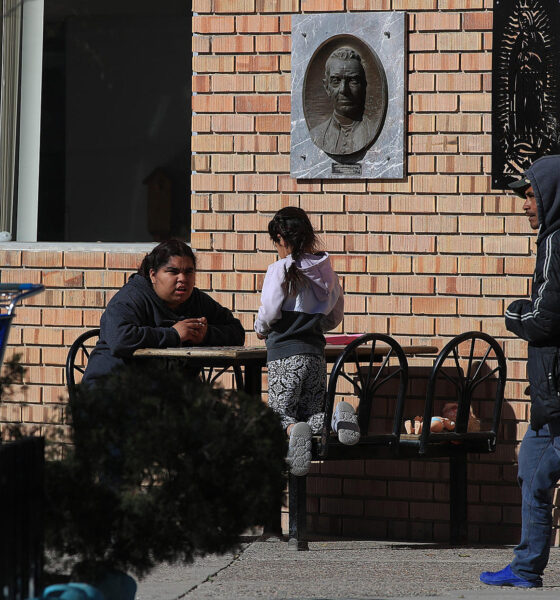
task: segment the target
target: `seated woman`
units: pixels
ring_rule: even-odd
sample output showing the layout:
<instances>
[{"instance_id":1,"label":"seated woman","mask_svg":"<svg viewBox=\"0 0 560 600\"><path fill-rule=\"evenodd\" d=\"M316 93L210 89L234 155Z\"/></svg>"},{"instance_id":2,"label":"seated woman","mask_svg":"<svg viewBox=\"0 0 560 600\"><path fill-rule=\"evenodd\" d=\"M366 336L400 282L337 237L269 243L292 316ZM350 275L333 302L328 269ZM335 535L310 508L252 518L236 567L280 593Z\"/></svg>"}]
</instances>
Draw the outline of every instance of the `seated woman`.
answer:
<instances>
[{"instance_id":1,"label":"seated woman","mask_svg":"<svg viewBox=\"0 0 560 600\"><path fill-rule=\"evenodd\" d=\"M100 338L90 356L82 382L89 383L105 375L132 355L135 350L142 348L155 348L178 347L183 345L220 346L243 345L245 338L245 331L240 321L234 317L230 310L222 306L205 293L195 287L196 259L190 247L184 242L177 240L168 240L157 245L143 260L138 270L109 302L100 320Z\"/></svg>"}]
</instances>

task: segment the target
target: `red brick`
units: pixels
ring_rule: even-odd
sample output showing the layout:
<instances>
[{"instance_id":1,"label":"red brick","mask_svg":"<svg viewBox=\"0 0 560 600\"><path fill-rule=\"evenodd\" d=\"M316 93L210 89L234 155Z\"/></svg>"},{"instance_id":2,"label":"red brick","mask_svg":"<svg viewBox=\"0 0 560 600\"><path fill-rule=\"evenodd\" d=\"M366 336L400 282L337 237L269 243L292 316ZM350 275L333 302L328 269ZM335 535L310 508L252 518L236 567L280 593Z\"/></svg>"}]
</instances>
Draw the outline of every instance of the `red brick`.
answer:
<instances>
[{"instance_id":1,"label":"red brick","mask_svg":"<svg viewBox=\"0 0 560 600\"><path fill-rule=\"evenodd\" d=\"M493 15L491 11L486 12L465 12L463 15L463 27L465 31L474 30L480 31L481 30L492 30L493 19Z\"/></svg>"},{"instance_id":2,"label":"red brick","mask_svg":"<svg viewBox=\"0 0 560 600\"><path fill-rule=\"evenodd\" d=\"M355 251L362 252L388 252L390 239L388 236L376 234L366 235L354 235L351 233L344 236L344 240L345 250L349 252Z\"/></svg>"},{"instance_id":3,"label":"red brick","mask_svg":"<svg viewBox=\"0 0 560 600\"><path fill-rule=\"evenodd\" d=\"M391 250L395 252L414 253L427 253L434 252L436 248L436 236L421 235L415 234L413 235L392 235L390 240Z\"/></svg>"},{"instance_id":4,"label":"red brick","mask_svg":"<svg viewBox=\"0 0 560 600\"><path fill-rule=\"evenodd\" d=\"M73 309L65 307L65 308L42 308L43 320L43 325L48 326L82 326L82 310L77 308Z\"/></svg>"},{"instance_id":5,"label":"red brick","mask_svg":"<svg viewBox=\"0 0 560 600\"><path fill-rule=\"evenodd\" d=\"M210 37L201 35L192 35L192 42L191 47L193 53L198 53L205 54L210 52Z\"/></svg>"},{"instance_id":6,"label":"red brick","mask_svg":"<svg viewBox=\"0 0 560 600\"><path fill-rule=\"evenodd\" d=\"M278 189L278 181L276 176L270 175L249 174L247 175L239 175L235 176L235 191L250 192L275 191Z\"/></svg>"},{"instance_id":7,"label":"red brick","mask_svg":"<svg viewBox=\"0 0 560 600\"><path fill-rule=\"evenodd\" d=\"M193 174L191 177L191 184L193 191L233 191L234 187L234 176L223 174L219 175L209 174Z\"/></svg>"},{"instance_id":8,"label":"red brick","mask_svg":"<svg viewBox=\"0 0 560 600\"><path fill-rule=\"evenodd\" d=\"M0 250L0 266L3 267L11 266L18 267L22 265L22 251L16 251Z\"/></svg>"},{"instance_id":9,"label":"red brick","mask_svg":"<svg viewBox=\"0 0 560 600\"><path fill-rule=\"evenodd\" d=\"M235 100L235 108L237 113L269 113L277 111L277 97L269 95L252 95L250 96L237 96Z\"/></svg>"},{"instance_id":10,"label":"red brick","mask_svg":"<svg viewBox=\"0 0 560 600\"><path fill-rule=\"evenodd\" d=\"M219 212L253 212L255 208L254 196L235 193L233 194L213 194L212 205L213 210Z\"/></svg>"},{"instance_id":11,"label":"red brick","mask_svg":"<svg viewBox=\"0 0 560 600\"><path fill-rule=\"evenodd\" d=\"M101 291L89 290L64 290L63 303L64 306L96 307L105 307L105 293Z\"/></svg>"},{"instance_id":12,"label":"red brick","mask_svg":"<svg viewBox=\"0 0 560 600\"><path fill-rule=\"evenodd\" d=\"M236 135L234 138L235 152L267 153L277 152L277 136L271 135Z\"/></svg>"},{"instance_id":13,"label":"red brick","mask_svg":"<svg viewBox=\"0 0 560 600\"><path fill-rule=\"evenodd\" d=\"M194 95L191 99L192 111L199 113L230 113L234 111L234 97L227 95Z\"/></svg>"},{"instance_id":14,"label":"red brick","mask_svg":"<svg viewBox=\"0 0 560 600\"><path fill-rule=\"evenodd\" d=\"M229 33L234 33L235 29L235 18L232 16L194 16L192 20L192 27L193 33L206 33L210 34Z\"/></svg>"},{"instance_id":15,"label":"red brick","mask_svg":"<svg viewBox=\"0 0 560 600\"><path fill-rule=\"evenodd\" d=\"M418 54L414 56L414 66L417 71L459 71L460 56L459 54L451 53L427 53L425 54Z\"/></svg>"},{"instance_id":16,"label":"red brick","mask_svg":"<svg viewBox=\"0 0 560 600\"><path fill-rule=\"evenodd\" d=\"M389 278L377 275L345 275L343 279L343 289L348 293L356 292L369 294L382 293L388 293L388 279Z\"/></svg>"},{"instance_id":17,"label":"red brick","mask_svg":"<svg viewBox=\"0 0 560 600\"><path fill-rule=\"evenodd\" d=\"M411 273L412 262L411 258L406 256L376 254L378 255L371 255L367 257L367 270L371 273Z\"/></svg>"},{"instance_id":18,"label":"red brick","mask_svg":"<svg viewBox=\"0 0 560 600\"><path fill-rule=\"evenodd\" d=\"M398 294L433 294L435 290L435 281L434 277L422 276L408 277L396 275L393 275L390 280L390 292Z\"/></svg>"},{"instance_id":19,"label":"red brick","mask_svg":"<svg viewBox=\"0 0 560 600\"><path fill-rule=\"evenodd\" d=\"M478 277L469 277L462 275L457 277L438 277L436 280L436 289L437 293L442 294L458 296L465 295L479 295L481 290L481 279Z\"/></svg>"},{"instance_id":20,"label":"red brick","mask_svg":"<svg viewBox=\"0 0 560 600\"><path fill-rule=\"evenodd\" d=\"M445 298L432 296L428 298L416 297L412 297L412 313L415 315L453 315L457 313L456 298Z\"/></svg>"},{"instance_id":21,"label":"red brick","mask_svg":"<svg viewBox=\"0 0 560 600\"><path fill-rule=\"evenodd\" d=\"M254 117L245 115L214 115L212 118L212 127L215 132L233 133L238 132L250 132L254 131Z\"/></svg>"},{"instance_id":22,"label":"red brick","mask_svg":"<svg viewBox=\"0 0 560 600\"><path fill-rule=\"evenodd\" d=\"M24 266L35 267L48 267L54 268L63 266L63 253L55 251L24 251L22 254L22 262Z\"/></svg>"},{"instance_id":23,"label":"red brick","mask_svg":"<svg viewBox=\"0 0 560 600\"><path fill-rule=\"evenodd\" d=\"M278 17L274 16L252 15L248 16L245 15L236 17L237 33L279 33L279 22Z\"/></svg>"},{"instance_id":24,"label":"red brick","mask_svg":"<svg viewBox=\"0 0 560 600\"><path fill-rule=\"evenodd\" d=\"M458 313L468 315L494 315L502 316L504 311L503 308L503 302L501 299L487 298L458 298Z\"/></svg>"},{"instance_id":25,"label":"red brick","mask_svg":"<svg viewBox=\"0 0 560 600\"><path fill-rule=\"evenodd\" d=\"M220 213L205 213L200 212L193 214L193 229L198 230L217 231L222 230L231 231L233 227L233 216L228 214Z\"/></svg>"},{"instance_id":26,"label":"red brick","mask_svg":"<svg viewBox=\"0 0 560 600\"><path fill-rule=\"evenodd\" d=\"M413 271L419 273L432 273L436 274L447 273L457 273L457 258L452 256L441 256L419 255L421 256L414 256Z\"/></svg>"},{"instance_id":27,"label":"red brick","mask_svg":"<svg viewBox=\"0 0 560 600\"><path fill-rule=\"evenodd\" d=\"M291 37L284 35L268 35L264 36L256 36L256 52L261 53L289 53L291 50Z\"/></svg>"},{"instance_id":28,"label":"red brick","mask_svg":"<svg viewBox=\"0 0 560 600\"><path fill-rule=\"evenodd\" d=\"M42 273L40 270L30 269L8 269L4 268L0 273L1 283L32 283L37 284L41 283L42 277Z\"/></svg>"},{"instance_id":29,"label":"red brick","mask_svg":"<svg viewBox=\"0 0 560 600\"><path fill-rule=\"evenodd\" d=\"M255 119L256 131L263 133L272 133L289 132L291 127L290 115L268 115L266 116L256 116Z\"/></svg>"},{"instance_id":30,"label":"red brick","mask_svg":"<svg viewBox=\"0 0 560 600\"><path fill-rule=\"evenodd\" d=\"M213 238L214 242L213 246L214 250L246 251L255 251L255 240L254 236L247 233L240 234L234 233L214 233Z\"/></svg>"},{"instance_id":31,"label":"red brick","mask_svg":"<svg viewBox=\"0 0 560 600\"><path fill-rule=\"evenodd\" d=\"M239 72L252 72L256 73L273 72L278 71L278 62L279 60L278 56L272 55L241 55L236 57L236 67Z\"/></svg>"},{"instance_id":32,"label":"red brick","mask_svg":"<svg viewBox=\"0 0 560 600\"><path fill-rule=\"evenodd\" d=\"M148 251L139 251L141 252L119 253L108 253L106 258L107 269L121 269L136 270L146 255Z\"/></svg>"},{"instance_id":33,"label":"red brick","mask_svg":"<svg viewBox=\"0 0 560 600\"><path fill-rule=\"evenodd\" d=\"M83 286L83 272L80 271L64 270L58 271L47 271L43 272L42 279L43 284L48 287L79 287Z\"/></svg>"},{"instance_id":34,"label":"red brick","mask_svg":"<svg viewBox=\"0 0 560 600\"><path fill-rule=\"evenodd\" d=\"M193 72L198 74L203 73L233 73L235 64L235 57L228 55L194 55L192 61Z\"/></svg>"},{"instance_id":35,"label":"red brick","mask_svg":"<svg viewBox=\"0 0 560 600\"><path fill-rule=\"evenodd\" d=\"M411 298L404 296L384 296L377 294L376 295L367 297L367 309L368 313L393 315L398 314L412 314L411 309Z\"/></svg>"},{"instance_id":36,"label":"red brick","mask_svg":"<svg viewBox=\"0 0 560 600\"><path fill-rule=\"evenodd\" d=\"M211 117L205 114L199 115L193 114L191 120L192 129L193 133L198 132L202 133L204 132L208 133L211 129Z\"/></svg>"},{"instance_id":37,"label":"red brick","mask_svg":"<svg viewBox=\"0 0 560 600\"><path fill-rule=\"evenodd\" d=\"M348 10L355 11L374 11L378 10L382 11L386 11L390 10L391 6L390 0L347 0L347 6Z\"/></svg>"},{"instance_id":38,"label":"red brick","mask_svg":"<svg viewBox=\"0 0 560 600\"><path fill-rule=\"evenodd\" d=\"M290 81L289 76L282 74L277 74L271 73L269 74L255 75L255 92L269 93L276 92L290 92Z\"/></svg>"},{"instance_id":39,"label":"red brick","mask_svg":"<svg viewBox=\"0 0 560 600\"><path fill-rule=\"evenodd\" d=\"M211 76L211 84L213 92L227 92L231 93L238 92L252 92L254 89L254 75L248 74L226 74L216 73Z\"/></svg>"},{"instance_id":40,"label":"red brick","mask_svg":"<svg viewBox=\"0 0 560 600\"><path fill-rule=\"evenodd\" d=\"M415 25L417 30L422 31L437 31L448 30L459 31L461 27L460 14L456 13L429 12L415 14Z\"/></svg>"}]
</instances>

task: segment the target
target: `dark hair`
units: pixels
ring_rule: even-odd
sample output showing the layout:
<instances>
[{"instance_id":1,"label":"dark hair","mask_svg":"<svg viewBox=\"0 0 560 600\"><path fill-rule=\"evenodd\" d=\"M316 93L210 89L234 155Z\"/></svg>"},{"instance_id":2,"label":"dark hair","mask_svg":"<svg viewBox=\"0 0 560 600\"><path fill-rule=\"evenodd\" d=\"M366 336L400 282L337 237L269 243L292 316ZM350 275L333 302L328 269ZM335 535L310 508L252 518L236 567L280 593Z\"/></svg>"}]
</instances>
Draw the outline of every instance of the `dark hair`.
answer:
<instances>
[{"instance_id":1,"label":"dark hair","mask_svg":"<svg viewBox=\"0 0 560 600\"><path fill-rule=\"evenodd\" d=\"M297 207L285 207L277 212L268 225L268 232L272 240L277 243L281 236L286 245L290 247L292 258L296 261L305 253L315 253L319 244L319 240L305 211ZM294 262L286 272L286 283L288 294L295 295L300 288L307 283Z\"/></svg>"},{"instance_id":2,"label":"dark hair","mask_svg":"<svg viewBox=\"0 0 560 600\"><path fill-rule=\"evenodd\" d=\"M153 269L156 273L162 266L166 265L173 256L190 257L196 270L196 258L191 248L183 241L174 239L170 239L162 242L152 249L152 251L144 257L140 266L137 271L141 275L151 284L150 271Z\"/></svg>"}]
</instances>

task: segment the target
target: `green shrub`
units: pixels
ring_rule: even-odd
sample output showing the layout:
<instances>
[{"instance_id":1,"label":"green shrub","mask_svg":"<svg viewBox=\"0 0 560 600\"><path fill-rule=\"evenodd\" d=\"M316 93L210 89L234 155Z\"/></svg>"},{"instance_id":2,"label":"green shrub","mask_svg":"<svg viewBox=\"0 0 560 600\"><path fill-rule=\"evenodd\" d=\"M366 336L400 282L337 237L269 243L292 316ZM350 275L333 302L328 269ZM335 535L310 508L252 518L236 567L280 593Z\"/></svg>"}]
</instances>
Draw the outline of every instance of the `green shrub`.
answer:
<instances>
[{"instance_id":1,"label":"green shrub","mask_svg":"<svg viewBox=\"0 0 560 600\"><path fill-rule=\"evenodd\" d=\"M250 527L264 523L280 508L285 482L286 437L275 414L258 399L236 392L228 393L185 377L181 370L142 365L125 367L112 374L94 388L79 386L69 407L73 426L72 443L63 460L48 462L46 473L47 500L46 527L46 546L58 556L77 556L85 568L104 565L143 576L160 561L190 561L197 555L226 552L237 547L240 535Z\"/></svg>"}]
</instances>

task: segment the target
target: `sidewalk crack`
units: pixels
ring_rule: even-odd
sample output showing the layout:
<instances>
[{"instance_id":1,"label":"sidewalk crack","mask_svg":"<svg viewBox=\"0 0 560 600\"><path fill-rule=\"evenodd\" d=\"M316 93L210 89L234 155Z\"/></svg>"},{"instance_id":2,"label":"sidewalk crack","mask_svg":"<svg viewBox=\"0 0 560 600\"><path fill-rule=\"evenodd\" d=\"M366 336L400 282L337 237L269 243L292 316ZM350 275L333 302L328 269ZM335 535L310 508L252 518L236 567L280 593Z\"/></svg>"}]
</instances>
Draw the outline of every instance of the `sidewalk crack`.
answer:
<instances>
[{"instance_id":1,"label":"sidewalk crack","mask_svg":"<svg viewBox=\"0 0 560 600\"><path fill-rule=\"evenodd\" d=\"M211 582L223 571L227 569L242 556L242 555L252 544L252 543L244 545L246 546L242 546L238 552L232 556L232 558L227 564L208 576L205 580L195 585L180 595L173 600L181 600L185 598L194 591L206 583Z\"/></svg>"}]
</instances>

